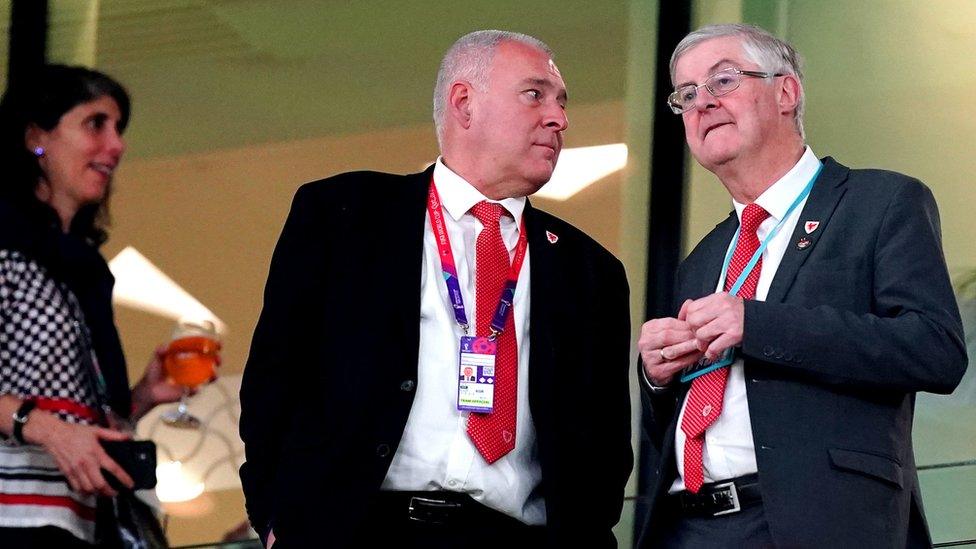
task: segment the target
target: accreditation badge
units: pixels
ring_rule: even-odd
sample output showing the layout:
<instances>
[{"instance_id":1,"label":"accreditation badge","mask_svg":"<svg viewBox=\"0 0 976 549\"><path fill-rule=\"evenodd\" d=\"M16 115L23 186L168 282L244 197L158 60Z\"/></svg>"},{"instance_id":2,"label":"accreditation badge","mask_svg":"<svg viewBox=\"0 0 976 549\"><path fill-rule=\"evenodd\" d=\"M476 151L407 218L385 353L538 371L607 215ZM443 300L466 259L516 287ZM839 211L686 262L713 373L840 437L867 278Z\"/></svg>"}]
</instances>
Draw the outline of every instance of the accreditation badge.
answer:
<instances>
[{"instance_id":1,"label":"accreditation badge","mask_svg":"<svg viewBox=\"0 0 976 549\"><path fill-rule=\"evenodd\" d=\"M461 336L460 343L458 391L457 410L484 413L490 413L493 409L495 373L495 365L497 342L485 337Z\"/></svg>"},{"instance_id":2,"label":"accreditation badge","mask_svg":"<svg viewBox=\"0 0 976 549\"><path fill-rule=\"evenodd\" d=\"M709 362L703 359L685 369L680 377L680 381L684 383L690 382L696 378L723 367L727 367L734 363L736 358L734 348L727 348L717 360L713 362Z\"/></svg>"}]
</instances>

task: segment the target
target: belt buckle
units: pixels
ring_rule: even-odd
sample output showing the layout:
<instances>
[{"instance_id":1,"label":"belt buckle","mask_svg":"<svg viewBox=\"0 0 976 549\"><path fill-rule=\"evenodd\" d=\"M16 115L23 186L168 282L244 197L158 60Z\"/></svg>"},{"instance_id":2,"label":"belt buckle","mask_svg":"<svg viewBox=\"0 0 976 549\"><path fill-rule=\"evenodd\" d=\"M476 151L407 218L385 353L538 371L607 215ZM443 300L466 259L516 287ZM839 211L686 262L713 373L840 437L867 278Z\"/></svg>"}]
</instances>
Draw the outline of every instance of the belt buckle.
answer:
<instances>
[{"instance_id":1,"label":"belt buckle","mask_svg":"<svg viewBox=\"0 0 976 549\"><path fill-rule=\"evenodd\" d=\"M420 497L415 496L410 498L408 509L408 517L410 520L432 524L443 524L447 522L451 513L461 509L461 504L444 500Z\"/></svg>"},{"instance_id":2,"label":"belt buckle","mask_svg":"<svg viewBox=\"0 0 976 549\"><path fill-rule=\"evenodd\" d=\"M739 512L741 508L735 483L731 481L714 486L715 491L711 495L714 503L727 503L725 502L720 502L717 497L727 496L729 502L732 506L731 508L716 512L711 516L719 516Z\"/></svg>"}]
</instances>

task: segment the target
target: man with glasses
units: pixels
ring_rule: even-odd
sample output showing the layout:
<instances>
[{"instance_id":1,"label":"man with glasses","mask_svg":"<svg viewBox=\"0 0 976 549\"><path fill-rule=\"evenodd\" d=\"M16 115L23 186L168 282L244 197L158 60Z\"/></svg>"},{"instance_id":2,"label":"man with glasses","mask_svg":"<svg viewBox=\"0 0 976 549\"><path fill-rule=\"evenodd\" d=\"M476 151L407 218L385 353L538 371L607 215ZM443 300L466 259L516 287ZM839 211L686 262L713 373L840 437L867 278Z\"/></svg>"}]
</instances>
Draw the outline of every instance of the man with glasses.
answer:
<instances>
[{"instance_id":1,"label":"man with glasses","mask_svg":"<svg viewBox=\"0 0 976 549\"><path fill-rule=\"evenodd\" d=\"M640 546L653 547L841 546L896 547L931 545L922 509L911 440L915 392L951 393L965 370L967 361L959 316L942 255L938 213L931 192L916 179L883 170L852 170L827 157L820 161L804 143L802 79L799 56L792 46L753 26L717 25L691 32L677 47L669 64L675 89L667 104L683 121L687 143L696 160L720 179L732 198L734 211L701 241L679 268L673 317L654 319L643 325L639 342L646 425L661 454Z\"/></svg>"}]
</instances>

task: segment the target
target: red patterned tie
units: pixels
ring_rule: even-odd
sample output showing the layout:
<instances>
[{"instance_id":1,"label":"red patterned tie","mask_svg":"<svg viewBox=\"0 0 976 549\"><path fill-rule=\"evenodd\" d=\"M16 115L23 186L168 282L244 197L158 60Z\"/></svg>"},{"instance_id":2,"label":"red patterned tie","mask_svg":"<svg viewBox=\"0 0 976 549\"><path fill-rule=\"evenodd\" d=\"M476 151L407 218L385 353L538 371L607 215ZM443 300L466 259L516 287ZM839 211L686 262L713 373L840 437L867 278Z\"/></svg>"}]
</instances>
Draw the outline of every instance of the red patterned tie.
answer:
<instances>
[{"instance_id":1,"label":"red patterned tie","mask_svg":"<svg viewBox=\"0 0 976 549\"><path fill-rule=\"evenodd\" d=\"M498 338L495 364L494 409L490 414L470 413L466 431L487 463L491 464L512 450L515 445L517 394L518 357L512 309L510 307L506 320L505 329ZM477 336L487 336L491 334L491 320L495 313L503 287L510 270L510 256L501 236L500 228L501 204L483 201L476 204L470 212L484 225L476 240L476 282Z\"/></svg>"},{"instance_id":2,"label":"red patterned tie","mask_svg":"<svg viewBox=\"0 0 976 549\"><path fill-rule=\"evenodd\" d=\"M705 430L720 416L729 371L729 367L723 367L693 379L681 426L686 436L684 451L684 482L687 490L697 494L703 483L703 448ZM759 226L769 215L763 208L754 203L746 206L742 213L740 233L729 266L724 286L725 291L729 291L760 245L756 232ZM737 296L743 299L753 299L755 295L762 265L761 257L738 291Z\"/></svg>"}]
</instances>

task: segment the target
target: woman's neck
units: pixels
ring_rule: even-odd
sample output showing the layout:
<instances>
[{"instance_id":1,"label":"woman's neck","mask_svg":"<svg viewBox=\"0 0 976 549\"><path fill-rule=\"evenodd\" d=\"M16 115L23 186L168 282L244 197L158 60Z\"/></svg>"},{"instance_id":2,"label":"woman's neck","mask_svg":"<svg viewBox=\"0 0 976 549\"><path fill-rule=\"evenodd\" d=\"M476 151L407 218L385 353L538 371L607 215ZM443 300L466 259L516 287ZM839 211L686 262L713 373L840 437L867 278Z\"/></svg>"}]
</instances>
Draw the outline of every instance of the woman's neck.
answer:
<instances>
[{"instance_id":1,"label":"woman's neck","mask_svg":"<svg viewBox=\"0 0 976 549\"><path fill-rule=\"evenodd\" d=\"M39 200L54 209L58 216L61 224L61 228L64 233L68 233L73 219L78 210L78 206L66 197L52 192L51 186L44 178L40 178L38 184L35 188L35 194Z\"/></svg>"}]
</instances>

